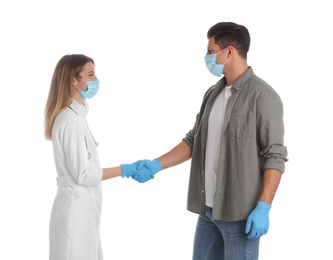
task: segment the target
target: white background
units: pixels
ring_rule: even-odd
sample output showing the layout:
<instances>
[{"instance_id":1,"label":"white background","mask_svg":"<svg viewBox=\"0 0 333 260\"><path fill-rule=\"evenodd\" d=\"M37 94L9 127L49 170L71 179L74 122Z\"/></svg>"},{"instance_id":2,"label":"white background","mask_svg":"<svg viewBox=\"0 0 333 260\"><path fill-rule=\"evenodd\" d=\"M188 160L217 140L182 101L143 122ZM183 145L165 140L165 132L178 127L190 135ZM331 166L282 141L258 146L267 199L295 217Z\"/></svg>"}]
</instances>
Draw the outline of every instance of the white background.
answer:
<instances>
[{"instance_id":1,"label":"white background","mask_svg":"<svg viewBox=\"0 0 333 260\"><path fill-rule=\"evenodd\" d=\"M165 1L134 0L120 1L56 1L1 1L0 12L0 58L1 168L0 259L48 259L48 227L51 208L57 190L51 142L45 140L43 134L43 113L54 68L59 59L66 54L81 53L94 58L100 85L99 95L90 100L89 125L99 143L99 154L102 167L109 167L146 158L152 159L168 151L180 142L193 125L205 91L218 80L207 71L204 62L207 44L206 31L219 21L231 21L245 25L249 30L252 38L248 61L255 73L275 88L283 100L285 113L285 142L289 151L289 160L270 213L270 231L261 240L260 259L333 259L331 246L332 224L332 190L331 186L332 134L332 16L328 1L222 1L171 0ZM154 180L141 185L130 179L116 178L103 182L103 205L101 223L101 237L105 259L191 260L193 237L198 216L186 210L186 202L190 164L187 162L156 174Z\"/></svg>"}]
</instances>

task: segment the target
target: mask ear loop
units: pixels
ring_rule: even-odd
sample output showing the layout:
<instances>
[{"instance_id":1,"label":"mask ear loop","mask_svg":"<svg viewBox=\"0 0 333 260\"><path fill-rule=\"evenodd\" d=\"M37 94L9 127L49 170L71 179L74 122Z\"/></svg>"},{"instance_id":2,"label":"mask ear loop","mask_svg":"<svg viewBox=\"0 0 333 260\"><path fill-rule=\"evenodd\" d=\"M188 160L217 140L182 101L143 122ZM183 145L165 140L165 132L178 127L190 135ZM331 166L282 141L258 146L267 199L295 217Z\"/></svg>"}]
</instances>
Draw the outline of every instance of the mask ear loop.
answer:
<instances>
[{"instance_id":1,"label":"mask ear loop","mask_svg":"<svg viewBox=\"0 0 333 260\"><path fill-rule=\"evenodd\" d=\"M77 77L75 77L76 79L86 83L86 86L88 90L88 87L87 82ZM72 87L75 87L80 93L80 91L84 91L85 90L81 90L74 86Z\"/></svg>"},{"instance_id":2,"label":"mask ear loop","mask_svg":"<svg viewBox=\"0 0 333 260\"><path fill-rule=\"evenodd\" d=\"M225 65L230 58L226 58L228 59L222 64ZM227 46L224 50L223 48L223 51L227 49ZM230 52L229 53L230 55Z\"/></svg>"},{"instance_id":3,"label":"mask ear loop","mask_svg":"<svg viewBox=\"0 0 333 260\"><path fill-rule=\"evenodd\" d=\"M225 48L216 54L217 55L221 53L227 49L227 47Z\"/></svg>"},{"instance_id":4,"label":"mask ear loop","mask_svg":"<svg viewBox=\"0 0 333 260\"><path fill-rule=\"evenodd\" d=\"M225 48L216 54L216 56L227 49L227 47ZM225 65L230 58L226 58L228 59L222 64Z\"/></svg>"},{"instance_id":5,"label":"mask ear loop","mask_svg":"<svg viewBox=\"0 0 333 260\"><path fill-rule=\"evenodd\" d=\"M228 59L222 64L225 65L230 58L226 58Z\"/></svg>"},{"instance_id":6,"label":"mask ear loop","mask_svg":"<svg viewBox=\"0 0 333 260\"><path fill-rule=\"evenodd\" d=\"M86 83L87 82L77 77L76 79L77 79Z\"/></svg>"},{"instance_id":7,"label":"mask ear loop","mask_svg":"<svg viewBox=\"0 0 333 260\"><path fill-rule=\"evenodd\" d=\"M80 92L81 91L83 91L79 89L75 86L72 86L75 88Z\"/></svg>"}]
</instances>

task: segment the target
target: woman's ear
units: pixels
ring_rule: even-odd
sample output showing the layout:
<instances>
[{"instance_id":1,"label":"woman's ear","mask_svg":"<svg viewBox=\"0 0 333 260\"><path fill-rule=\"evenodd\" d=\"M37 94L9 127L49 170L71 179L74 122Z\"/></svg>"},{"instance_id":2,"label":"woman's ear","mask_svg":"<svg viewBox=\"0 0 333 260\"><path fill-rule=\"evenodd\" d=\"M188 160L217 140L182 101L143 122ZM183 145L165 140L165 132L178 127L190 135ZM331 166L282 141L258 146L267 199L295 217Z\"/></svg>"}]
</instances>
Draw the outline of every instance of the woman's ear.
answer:
<instances>
[{"instance_id":1,"label":"woman's ear","mask_svg":"<svg viewBox=\"0 0 333 260\"><path fill-rule=\"evenodd\" d=\"M77 88L78 82L79 82L77 78L75 76L72 81L72 85Z\"/></svg>"}]
</instances>

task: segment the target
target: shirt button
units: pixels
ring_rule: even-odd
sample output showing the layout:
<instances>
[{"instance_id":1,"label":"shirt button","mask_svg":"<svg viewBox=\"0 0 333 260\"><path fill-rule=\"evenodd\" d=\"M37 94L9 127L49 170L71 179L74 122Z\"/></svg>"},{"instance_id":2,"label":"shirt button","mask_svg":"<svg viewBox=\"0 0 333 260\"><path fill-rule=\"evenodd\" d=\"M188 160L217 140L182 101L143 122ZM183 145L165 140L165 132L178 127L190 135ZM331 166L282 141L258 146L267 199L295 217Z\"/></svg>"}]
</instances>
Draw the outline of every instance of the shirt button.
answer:
<instances>
[{"instance_id":1,"label":"shirt button","mask_svg":"<svg viewBox=\"0 0 333 260\"><path fill-rule=\"evenodd\" d=\"M204 193L204 190L202 190L202 193Z\"/></svg>"}]
</instances>

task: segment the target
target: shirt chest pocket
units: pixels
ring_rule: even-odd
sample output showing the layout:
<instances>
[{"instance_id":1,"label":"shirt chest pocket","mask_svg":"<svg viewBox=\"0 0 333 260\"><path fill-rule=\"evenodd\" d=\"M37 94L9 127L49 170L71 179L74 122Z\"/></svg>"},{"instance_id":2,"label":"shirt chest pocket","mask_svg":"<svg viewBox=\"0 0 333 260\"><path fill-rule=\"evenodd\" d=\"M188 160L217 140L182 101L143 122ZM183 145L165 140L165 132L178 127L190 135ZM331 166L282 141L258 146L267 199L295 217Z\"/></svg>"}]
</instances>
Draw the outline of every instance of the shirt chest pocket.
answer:
<instances>
[{"instance_id":1,"label":"shirt chest pocket","mask_svg":"<svg viewBox=\"0 0 333 260\"><path fill-rule=\"evenodd\" d=\"M229 122L226 130L228 135L231 136L238 138L246 138L251 137L254 135L255 131L255 123L254 112L251 110L246 111L242 110L235 110L231 113Z\"/></svg>"}]
</instances>

